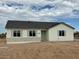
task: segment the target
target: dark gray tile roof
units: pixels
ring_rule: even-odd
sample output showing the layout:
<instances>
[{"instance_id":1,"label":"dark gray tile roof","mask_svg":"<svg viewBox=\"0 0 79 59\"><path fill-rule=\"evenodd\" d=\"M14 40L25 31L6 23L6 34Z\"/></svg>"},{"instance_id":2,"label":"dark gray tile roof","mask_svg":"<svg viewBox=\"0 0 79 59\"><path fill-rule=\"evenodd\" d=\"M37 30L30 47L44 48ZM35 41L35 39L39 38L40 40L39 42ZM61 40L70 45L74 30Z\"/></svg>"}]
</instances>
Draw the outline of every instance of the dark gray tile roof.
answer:
<instances>
[{"instance_id":1,"label":"dark gray tile roof","mask_svg":"<svg viewBox=\"0 0 79 59\"><path fill-rule=\"evenodd\" d=\"M9 20L6 25L5 28L10 29L48 29L62 23L63 22L43 22L31 21L21 21ZM71 27L72 26L66 25L72 28L74 27Z\"/></svg>"}]
</instances>

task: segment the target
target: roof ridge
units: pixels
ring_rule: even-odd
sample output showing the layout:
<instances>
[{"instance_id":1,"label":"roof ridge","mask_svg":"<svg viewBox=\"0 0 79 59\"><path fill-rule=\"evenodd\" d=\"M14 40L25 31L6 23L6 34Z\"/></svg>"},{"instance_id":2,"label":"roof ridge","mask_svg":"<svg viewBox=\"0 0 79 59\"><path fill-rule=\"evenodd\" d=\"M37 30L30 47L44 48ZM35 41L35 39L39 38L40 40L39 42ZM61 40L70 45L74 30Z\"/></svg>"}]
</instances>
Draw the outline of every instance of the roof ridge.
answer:
<instances>
[{"instance_id":1,"label":"roof ridge","mask_svg":"<svg viewBox=\"0 0 79 59\"><path fill-rule=\"evenodd\" d=\"M13 22L40 22L44 23L42 22L49 23L61 23L59 22L51 22L47 21L49 22L45 21L31 21L19 20L8 20L8 22L12 21Z\"/></svg>"}]
</instances>

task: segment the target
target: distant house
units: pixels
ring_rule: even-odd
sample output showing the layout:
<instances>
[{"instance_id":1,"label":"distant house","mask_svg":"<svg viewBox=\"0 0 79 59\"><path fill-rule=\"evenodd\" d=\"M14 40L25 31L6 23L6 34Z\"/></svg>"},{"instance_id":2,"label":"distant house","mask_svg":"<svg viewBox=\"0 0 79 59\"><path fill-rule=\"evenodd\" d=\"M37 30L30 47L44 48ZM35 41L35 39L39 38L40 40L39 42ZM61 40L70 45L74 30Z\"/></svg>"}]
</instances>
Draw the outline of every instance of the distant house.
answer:
<instances>
[{"instance_id":1,"label":"distant house","mask_svg":"<svg viewBox=\"0 0 79 59\"><path fill-rule=\"evenodd\" d=\"M74 28L71 26L65 23L61 22L44 22L30 21L8 21L5 28L6 28L7 33L6 37L7 41L7 43L24 43L35 42L50 41L73 41L74 39L74 35L73 37L74 32Z\"/></svg>"},{"instance_id":2,"label":"distant house","mask_svg":"<svg viewBox=\"0 0 79 59\"><path fill-rule=\"evenodd\" d=\"M79 39L79 32L75 32L74 34L74 38L77 39Z\"/></svg>"}]
</instances>

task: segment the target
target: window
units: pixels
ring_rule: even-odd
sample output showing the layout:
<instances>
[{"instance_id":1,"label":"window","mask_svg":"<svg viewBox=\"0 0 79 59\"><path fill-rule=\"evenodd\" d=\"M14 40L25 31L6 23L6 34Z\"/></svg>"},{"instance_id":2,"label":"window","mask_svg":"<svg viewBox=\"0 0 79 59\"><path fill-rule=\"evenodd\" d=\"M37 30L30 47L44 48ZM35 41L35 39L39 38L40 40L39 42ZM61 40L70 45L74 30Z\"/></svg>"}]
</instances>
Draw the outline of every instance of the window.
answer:
<instances>
[{"instance_id":1,"label":"window","mask_svg":"<svg viewBox=\"0 0 79 59\"><path fill-rule=\"evenodd\" d=\"M32 37L36 36L36 32L34 30L30 30L32 31L29 31L29 36L33 36Z\"/></svg>"},{"instance_id":2,"label":"window","mask_svg":"<svg viewBox=\"0 0 79 59\"><path fill-rule=\"evenodd\" d=\"M65 36L65 31L63 30L59 30L59 36Z\"/></svg>"},{"instance_id":3,"label":"window","mask_svg":"<svg viewBox=\"0 0 79 59\"><path fill-rule=\"evenodd\" d=\"M20 32L21 31L17 30L13 32L13 36L16 37L20 37L21 35L20 36Z\"/></svg>"}]
</instances>

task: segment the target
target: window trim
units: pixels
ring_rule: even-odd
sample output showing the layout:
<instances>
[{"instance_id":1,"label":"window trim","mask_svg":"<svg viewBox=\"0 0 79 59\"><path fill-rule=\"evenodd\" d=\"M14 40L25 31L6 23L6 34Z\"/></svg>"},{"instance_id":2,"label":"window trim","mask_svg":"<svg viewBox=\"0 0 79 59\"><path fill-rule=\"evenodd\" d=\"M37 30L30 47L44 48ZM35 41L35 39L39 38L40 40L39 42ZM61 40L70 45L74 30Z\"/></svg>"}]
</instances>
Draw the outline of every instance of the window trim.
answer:
<instances>
[{"instance_id":1,"label":"window trim","mask_svg":"<svg viewBox=\"0 0 79 59\"><path fill-rule=\"evenodd\" d=\"M36 37L37 35L36 34L36 30L32 30L28 30L28 37ZM32 31L32 36L30 36L29 32ZM35 32L35 36L33 36L33 31Z\"/></svg>"},{"instance_id":2,"label":"window trim","mask_svg":"<svg viewBox=\"0 0 79 59\"><path fill-rule=\"evenodd\" d=\"M63 37L66 36L66 31L64 30L58 30L58 35L59 37ZM60 34L61 32L61 36ZM64 32L64 36L63 34Z\"/></svg>"},{"instance_id":3,"label":"window trim","mask_svg":"<svg viewBox=\"0 0 79 59\"><path fill-rule=\"evenodd\" d=\"M14 38L20 38L21 37L21 30L13 30L13 32L12 35ZM17 32L16 34L16 36L14 36L14 31ZM18 33L20 33L20 36L18 36ZM18 32L18 31L20 31Z\"/></svg>"}]
</instances>

